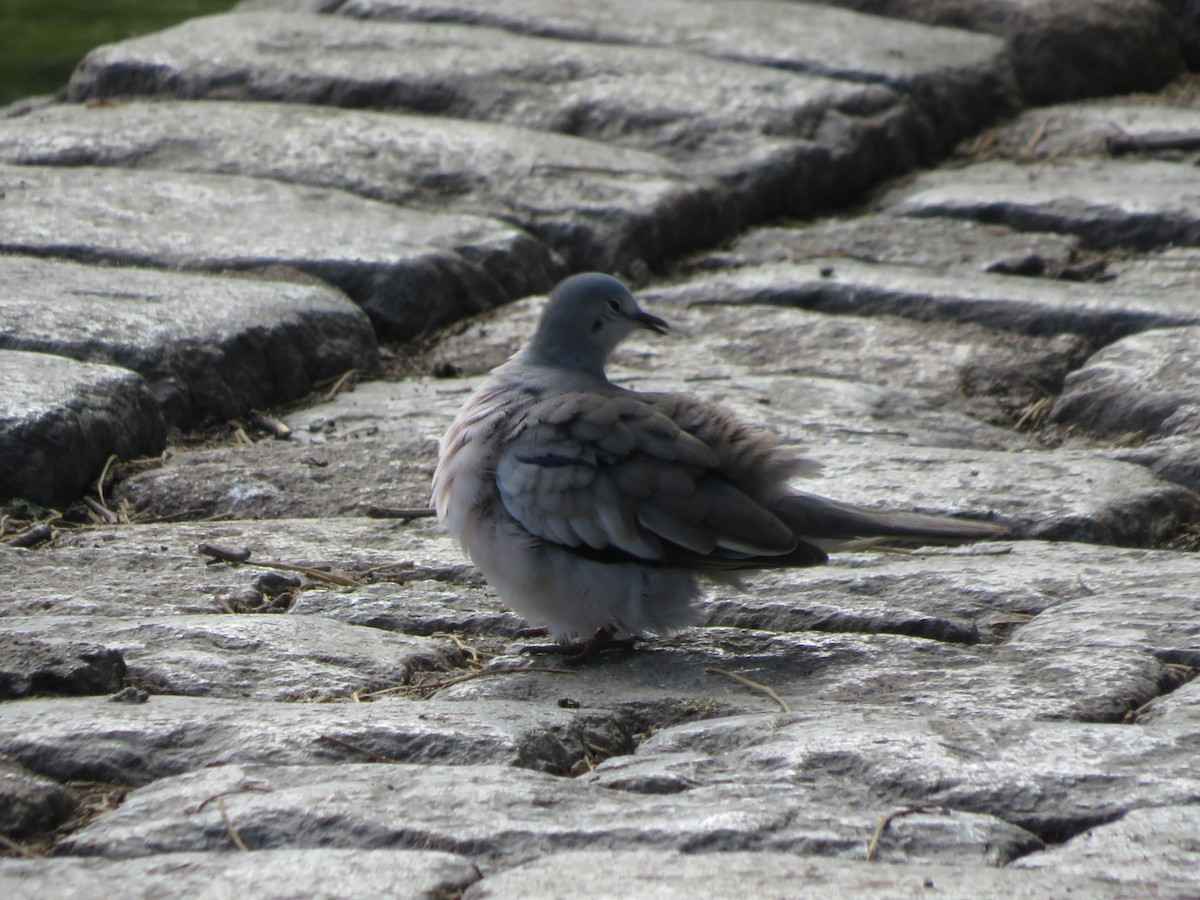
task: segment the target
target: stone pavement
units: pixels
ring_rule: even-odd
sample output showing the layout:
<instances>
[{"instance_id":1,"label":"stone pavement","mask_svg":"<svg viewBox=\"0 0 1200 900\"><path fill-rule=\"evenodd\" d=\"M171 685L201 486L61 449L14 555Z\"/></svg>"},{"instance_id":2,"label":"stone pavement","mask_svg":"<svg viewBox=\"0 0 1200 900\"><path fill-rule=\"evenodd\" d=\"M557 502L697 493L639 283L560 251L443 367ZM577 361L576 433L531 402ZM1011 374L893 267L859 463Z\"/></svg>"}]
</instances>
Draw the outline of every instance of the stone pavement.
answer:
<instances>
[{"instance_id":1,"label":"stone pavement","mask_svg":"<svg viewBox=\"0 0 1200 900\"><path fill-rule=\"evenodd\" d=\"M1200 361L1200 84L1197 4L1154 0L611 0L578 5L540 0L250 0L234 11L93 51L61 95L13 105L0 125L0 698L0 895L18 897L647 896L1197 897L1200 887ZM955 548L893 548L839 555L821 570L769 573L711 593L700 627L571 669L519 655L521 621L504 608L435 523L422 517L439 434L481 375L521 345L556 279L587 268L619 273L674 331L622 347L614 379L640 389L698 392L806 447L826 465L815 491L868 505L987 515L1011 527L1012 540Z\"/></svg>"}]
</instances>

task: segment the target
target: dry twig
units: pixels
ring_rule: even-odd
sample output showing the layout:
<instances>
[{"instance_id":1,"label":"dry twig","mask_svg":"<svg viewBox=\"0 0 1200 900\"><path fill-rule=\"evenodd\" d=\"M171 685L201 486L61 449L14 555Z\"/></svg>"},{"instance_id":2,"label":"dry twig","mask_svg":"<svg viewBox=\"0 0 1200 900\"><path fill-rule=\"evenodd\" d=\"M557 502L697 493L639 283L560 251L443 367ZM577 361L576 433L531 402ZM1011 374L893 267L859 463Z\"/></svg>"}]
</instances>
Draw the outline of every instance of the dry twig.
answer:
<instances>
[{"instance_id":1,"label":"dry twig","mask_svg":"<svg viewBox=\"0 0 1200 900\"><path fill-rule=\"evenodd\" d=\"M230 838L239 849L244 852L250 852L234 825L226 809L224 797L218 798L218 805L222 821Z\"/></svg>"},{"instance_id":2,"label":"dry twig","mask_svg":"<svg viewBox=\"0 0 1200 900\"><path fill-rule=\"evenodd\" d=\"M278 418L257 410L251 410L249 414L250 421L253 425L266 431L278 440L289 440L292 434L292 430L288 425Z\"/></svg>"},{"instance_id":3,"label":"dry twig","mask_svg":"<svg viewBox=\"0 0 1200 900\"><path fill-rule=\"evenodd\" d=\"M784 713L790 713L791 709L784 699L780 697L774 689L767 685L756 682L740 674L724 669L712 667L706 667L705 673L720 675L765 694L775 701Z\"/></svg>"},{"instance_id":4,"label":"dry twig","mask_svg":"<svg viewBox=\"0 0 1200 900\"><path fill-rule=\"evenodd\" d=\"M867 861L875 861L883 835L893 820L925 812L939 807L919 806L906 809L893 811L884 816L877 825L868 847L865 859Z\"/></svg>"},{"instance_id":5,"label":"dry twig","mask_svg":"<svg viewBox=\"0 0 1200 900\"><path fill-rule=\"evenodd\" d=\"M250 560L251 553L250 549L231 550L202 542L197 549L201 555L211 557L213 561L247 565L275 570L295 572L313 580L342 587L361 587L363 582L352 577L333 573L320 568L279 562L259 562Z\"/></svg>"}]
</instances>

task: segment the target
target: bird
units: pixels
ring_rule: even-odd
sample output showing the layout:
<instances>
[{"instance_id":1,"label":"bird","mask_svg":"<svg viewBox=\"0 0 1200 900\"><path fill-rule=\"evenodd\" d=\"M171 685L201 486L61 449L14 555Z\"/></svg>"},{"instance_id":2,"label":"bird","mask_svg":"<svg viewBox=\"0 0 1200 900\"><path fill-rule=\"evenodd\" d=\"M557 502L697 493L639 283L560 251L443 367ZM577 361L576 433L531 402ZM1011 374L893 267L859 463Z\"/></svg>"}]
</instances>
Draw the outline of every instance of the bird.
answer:
<instances>
[{"instance_id":1,"label":"bird","mask_svg":"<svg viewBox=\"0 0 1200 900\"><path fill-rule=\"evenodd\" d=\"M551 291L532 337L469 397L440 440L431 501L442 524L505 604L535 626L526 634L549 634L555 643L525 648L530 651L560 653L574 663L651 636L668 636L694 624L705 581L741 585L741 574L757 570L821 565L831 551L859 547L866 538L953 542L1001 537L1007 529L996 523L861 507L795 489L794 478L815 475L821 467L773 432L744 421L724 407L691 394L638 392L612 383L604 367L614 348L637 331L668 334L668 322L644 310L620 279L590 271L565 278Z\"/></svg>"}]
</instances>

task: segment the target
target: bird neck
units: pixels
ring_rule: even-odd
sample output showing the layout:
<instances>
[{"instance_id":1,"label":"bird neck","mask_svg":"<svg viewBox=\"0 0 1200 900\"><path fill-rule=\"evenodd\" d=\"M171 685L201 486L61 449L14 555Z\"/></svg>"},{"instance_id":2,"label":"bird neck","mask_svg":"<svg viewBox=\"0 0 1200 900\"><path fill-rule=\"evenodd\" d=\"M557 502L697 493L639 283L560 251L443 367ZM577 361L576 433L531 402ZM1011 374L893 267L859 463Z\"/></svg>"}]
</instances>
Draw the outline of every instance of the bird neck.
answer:
<instances>
[{"instance_id":1,"label":"bird neck","mask_svg":"<svg viewBox=\"0 0 1200 900\"><path fill-rule=\"evenodd\" d=\"M606 355L591 347L579 349L568 350L559 344L549 344L538 341L535 337L518 355L528 364L551 370L561 370L590 377L599 381L607 383L605 372Z\"/></svg>"}]
</instances>

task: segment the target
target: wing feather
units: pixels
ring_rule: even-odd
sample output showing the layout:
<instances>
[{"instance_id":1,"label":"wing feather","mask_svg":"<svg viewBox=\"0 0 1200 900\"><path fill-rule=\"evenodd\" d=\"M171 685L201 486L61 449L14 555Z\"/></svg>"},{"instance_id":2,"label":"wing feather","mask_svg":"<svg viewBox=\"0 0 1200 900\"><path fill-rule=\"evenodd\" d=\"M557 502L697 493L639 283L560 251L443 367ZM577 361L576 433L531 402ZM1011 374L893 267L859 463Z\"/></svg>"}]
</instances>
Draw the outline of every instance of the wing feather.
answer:
<instances>
[{"instance_id":1,"label":"wing feather","mask_svg":"<svg viewBox=\"0 0 1200 900\"><path fill-rule=\"evenodd\" d=\"M510 430L496 465L496 479L506 511L528 531L548 541L595 555L701 568L735 568L754 559L757 566L795 553L798 544L790 529L749 494L727 481L723 461L713 448L654 407L614 388L612 395L578 392L555 395L532 404Z\"/></svg>"}]
</instances>

